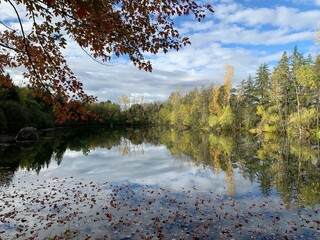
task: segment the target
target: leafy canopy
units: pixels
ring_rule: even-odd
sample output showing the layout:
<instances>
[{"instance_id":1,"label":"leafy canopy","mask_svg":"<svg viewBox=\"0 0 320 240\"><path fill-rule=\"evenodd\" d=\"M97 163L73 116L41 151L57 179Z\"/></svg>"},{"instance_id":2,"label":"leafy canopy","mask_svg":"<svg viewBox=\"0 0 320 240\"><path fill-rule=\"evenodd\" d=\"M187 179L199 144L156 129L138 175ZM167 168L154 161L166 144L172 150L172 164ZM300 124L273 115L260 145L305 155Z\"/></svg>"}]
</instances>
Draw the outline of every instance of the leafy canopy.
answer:
<instances>
[{"instance_id":1,"label":"leafy canopy","mask_svg":"<svg viewBox=\"0 0 320 240\"><path fill-rule=\"evenodd\" d=\"M93 102L95 98L86 94L81 83L77 79L62 54L61 49L66 47L68 37L74 40L88 54L93 58L103 62L108 62L115 56L127 55L137 68L152 71L151 63L145 59L144 53L157 54L160 50L165 53L171 49L178 50L190 43L189 39L180 35L173 22L174 17L192 14L199 21L204 18L206 12L213 12L211 5L200 5L190 0L0 0L0 6L10 7L15 14L10 21L0 21L0 74L5 68L24 66L26 70L24 76L30 83L37 95L53 106L58 122L63 122L68 119L76 119L80 117L85 121L86 115L79 102ZM19 15L22 13L17 10L18 5L25 7L25 16ZM29 30L31 24L31 31L26 31L27 26ZM30 21L23 21L25 17Z\"/></svg>"}]
</instances>

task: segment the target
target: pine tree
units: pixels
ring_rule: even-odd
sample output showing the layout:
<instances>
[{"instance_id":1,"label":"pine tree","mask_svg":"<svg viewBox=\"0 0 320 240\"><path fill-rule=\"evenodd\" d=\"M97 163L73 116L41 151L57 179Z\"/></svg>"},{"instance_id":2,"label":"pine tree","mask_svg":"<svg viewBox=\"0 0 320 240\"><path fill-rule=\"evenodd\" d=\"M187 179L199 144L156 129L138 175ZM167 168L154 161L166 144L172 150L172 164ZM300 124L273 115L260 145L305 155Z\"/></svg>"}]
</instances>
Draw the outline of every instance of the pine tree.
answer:
<instances>
[{"instance_id":1,"label":"pine tree","mask_svg":"<svg viewBox=\"0 0 320 240\"><path fill-rule=\"evenodd\" d=\"M269 77L270 73L269 66L265 63L264 63L260 65L257 71L255 79L254 88L255 88L254 95L257 99L258 100L260 105L264 105L268 103L268 94L270 82Z\"/></svg>"}]
</instances>

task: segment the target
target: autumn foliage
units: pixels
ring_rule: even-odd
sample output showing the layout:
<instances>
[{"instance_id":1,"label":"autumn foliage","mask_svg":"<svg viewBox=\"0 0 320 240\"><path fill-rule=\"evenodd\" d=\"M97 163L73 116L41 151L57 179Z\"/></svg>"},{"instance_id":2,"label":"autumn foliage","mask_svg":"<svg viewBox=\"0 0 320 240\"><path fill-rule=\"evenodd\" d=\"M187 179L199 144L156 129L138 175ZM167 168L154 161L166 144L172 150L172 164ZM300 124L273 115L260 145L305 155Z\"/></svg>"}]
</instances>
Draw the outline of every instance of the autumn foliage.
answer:
<instances>
[{"instance_id":1,"label":"autumn foliage","mask_svg":"<svg viewBox=\"0 0 320 240\"><path fill-rule=\"evenodd\" d=\"M77 120L79 117L85 120L89 114L81 107L82 103L89 103L94 101L95 97L86 94L83 89L82 83L78 81L62 54L61 49L66 47L69 39L73 40L88 54L93 58L101 62L108 62L114 57L125 55L140 69L152 71L151 62L145 59L144 54L149 53L156 54L160 51L165 53L172 49L177 50L190 43L189 39L180 35L173 22L173 17L192 14L199 21L204 18L207 11L213 12L211 5L199 5L195 2L188 0L65 0L1 0L0 5L11 10L15 13L9 21L0 21L1 26L0 31L0 70L2 74L7 67L18 67L23 66L26 70L23 76L30 82L35 94L53 106L55 110L57 122L63 122L69 119ZM26 7L23 17L17 9L18 5ZM31 31L26 31L26 24L30 28L31 23ZM25 15L29 21L24 20Z\"/></svg>"},{"instance_id":2,"label":"autumn foliage","mask_svg":"<svg viewBox=\"0 0 320 240\"><path fill-rule=\"evenodd\" d=\"M6 75L0 74L0 88L4 88L11 89L15 88L9 75Z\"/></svg>"}]
</instances>

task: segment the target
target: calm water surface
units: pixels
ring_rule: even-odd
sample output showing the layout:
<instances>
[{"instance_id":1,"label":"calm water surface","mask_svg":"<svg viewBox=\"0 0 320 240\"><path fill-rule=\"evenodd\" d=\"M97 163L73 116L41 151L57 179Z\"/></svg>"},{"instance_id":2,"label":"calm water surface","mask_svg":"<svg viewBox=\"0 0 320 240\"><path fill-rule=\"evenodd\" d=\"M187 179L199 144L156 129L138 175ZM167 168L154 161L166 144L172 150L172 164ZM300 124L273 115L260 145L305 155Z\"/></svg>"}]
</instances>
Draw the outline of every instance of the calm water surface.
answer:
<instances>
[{"instance_id":1,"label":"calm water surface","mask_svg":"<svg viewBox=\"0 0 320 240\"><path fill-rule=\"evenodd\" d=\"M320 239L320 165L318 144L312 143L295 143L269 135L262 138L237 136L221 136L159 129L135 130L126 130L80 129L54 131L43 133L41 140L34 146L8 145L3 142L0 148L0 236L5 239L63 239L67 238L90 239L248 239Z\"/></svg>"}]
</instances>

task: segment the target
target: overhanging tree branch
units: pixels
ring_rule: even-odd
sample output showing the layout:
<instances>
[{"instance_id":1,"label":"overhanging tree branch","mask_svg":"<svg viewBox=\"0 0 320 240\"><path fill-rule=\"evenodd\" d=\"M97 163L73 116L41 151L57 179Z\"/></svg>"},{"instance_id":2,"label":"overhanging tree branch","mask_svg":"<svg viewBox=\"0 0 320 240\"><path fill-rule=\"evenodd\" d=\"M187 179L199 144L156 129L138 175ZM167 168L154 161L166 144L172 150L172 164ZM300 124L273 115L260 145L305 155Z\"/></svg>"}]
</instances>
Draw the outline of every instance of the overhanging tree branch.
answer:
<instances>
[{"instance_id":1,"label":"overhanging tree branch","mask_svg":"<svg viewBox=\"0 0 320 240\"><path fill-rule=\"evenodd\" d=\"M1 24L8 29L12 31L16 31L14 29L10 27L2 21L0 21L0 25Z\"/></svg>"},{"instance_id":2,"label":"overhanging tree branch","mask_svg":"<svg viewBox=\"0 0 320 240\"><path fill-rule=\"evenodd\" d=\"M86 55L87 55L94 61L104 66L112 66L114 65L107 64L103 62L101 62L96 59L81 46L80 47Z\"/></svg>"},{"instance_id":3,"label":"overhanging tree branch","mask_svg":"<svg viewBox=\"0 0 320 240\"><path fill-rule=\"evenodd\" d=\"M16 52L20 52L22 51L18 49L13 47L8 46L2 43L0 43L0 46L14 51Z\"/></svg>"},{"instance_id":4,"label":"overhanging tree branch","mask_svg":"<svg viewBox=\"0 0 320 240\"><path fill-rule=\"evenodd\" d=\"M38 79L38 80L42 86L47 92L48 93L53 97L53 95L51 91L48 88L41 80L41 78L37 71L30 54L27 40L26 36L22 22L22 21L16 7L14 5L10 0L8 0L9 3L13 8L16 14L17 18L19 22L20 27L23 39L25 50L27 56L31 67L35 75Z\"/></svg>"},{"instance_id":5,"label":"overhanging tree branch","mask_svg":"<svg viewBox=\"0 0 320 240\"><path fill-rule=\"evenodd\" d=\"M29 52L28 45L25 33L21 19L16 7L14 5L10 0L8 0L9 3L13 8L16 14L17 18L19 22L20 27L23 39L25 50L29 61L32 67L35 74L38 75L35 67L31 58L31 56Z\"/></svg>"}]
</instances>

